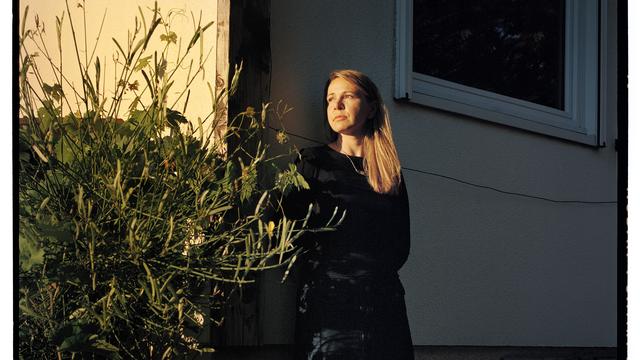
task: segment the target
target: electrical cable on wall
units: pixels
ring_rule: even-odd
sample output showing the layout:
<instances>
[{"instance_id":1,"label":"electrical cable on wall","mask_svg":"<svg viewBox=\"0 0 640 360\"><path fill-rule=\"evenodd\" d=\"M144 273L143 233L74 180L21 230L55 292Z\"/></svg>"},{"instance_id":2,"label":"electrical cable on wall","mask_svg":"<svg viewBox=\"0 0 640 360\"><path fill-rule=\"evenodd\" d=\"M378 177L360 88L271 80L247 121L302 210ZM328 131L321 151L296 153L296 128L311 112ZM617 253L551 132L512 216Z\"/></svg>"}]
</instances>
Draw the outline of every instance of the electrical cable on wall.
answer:
<instances>
[{"instance_id":1,"label":"electrical cable on wall","mask_svg":"<svg viewBox=\"0 0 640 360\"><path fill-rule=\"evenodd\" d=\"M559 200L541 196L532 195L504 190L489 186L476 184L471 182L459 179L449 176L404 166L403 165L402 169L413 172L439 177L454 181L471 186L490 190L504 194L540 200L556 203L565 203L588 204L617 204L617 201L593 201L571 200ZM325 144L317 140L293 133L267 125L267 128L277 132L283 132L288 135L303 139L321 145Z\"/></svg>"}]
</instances>

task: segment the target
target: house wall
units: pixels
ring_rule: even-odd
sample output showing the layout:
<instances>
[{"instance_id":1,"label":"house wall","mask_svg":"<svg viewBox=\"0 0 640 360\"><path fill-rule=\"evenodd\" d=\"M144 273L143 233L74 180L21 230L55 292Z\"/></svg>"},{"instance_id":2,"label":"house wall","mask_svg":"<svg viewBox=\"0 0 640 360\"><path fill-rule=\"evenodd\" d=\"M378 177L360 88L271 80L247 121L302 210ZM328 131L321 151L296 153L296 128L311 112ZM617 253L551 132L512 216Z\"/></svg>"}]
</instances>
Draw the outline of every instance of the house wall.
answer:
<instances>
[{"instance_id":1,"label":"house wall","mask_svg":"<svg viewBox=\"0 0 640 360\"><path fill-rule=\"evenodd\" d=\"M410 199L412 244L410 257L400 272L406 291L406 303L414 345L538 346L616 347L616 204L557 203L510 195L404 169ZM442 111L393 100L394 68L394 1L371 0L325 1L276 0L272 2L271 21L272 71L271 98L275 101L282 99L294 109L283 119L287 131L323 141L322 89L327 75L332 69L355 68L369 74L379 87L391 115L394 136L403 166L443 175L504 190L557 199L572 199L588 201L616 200L616 153L613 146L616 135L616 94L611 90L605 95L609 104L603 120L607 128L606 147L598 149ZM261 341L266 344L290 343L293 339L295 278L281 285L278 273L264 274L261 292ZM608 65L606 69L607 89L616 89L615 21L610 22ZM311 147L314 143L291 136L292 143ZM615 19L615 1L609 1L609 14Z\"/></svg>"},{"instance_id":2,"label":"house wall","mask_svg":"<svg viewBox=\"0 0 640 360\"><path fill-rule=\"evenodd\" d=\"M112 38L116 40L127 52L128 34L134 34L136 16L141 27L140 7L149 27L153 16L154 0L96 0L84 1L69 1L70 19L65 1L20 0L19 20L21 29L26 7L29 7L25 29L35 29L35 18L45 25L44 43L55 65L59 66L61 60L64 75L68 82L63 81L62 86L65 94L73 94L70 84L81 93L82 84L71 26L72 21L77 37L80 60L85 67L85 55L88 63L87 69L93 79L95 72L95 62L98 57L101 65L100 91L106 94L105 108L108 109L123 67L124 60ZM165 43L159 37L169 31L176 32L177 42L169 46L167 70L174 69L180 52L182 57L200 18L202 26L216 20L217 12L216 2L212 0L170 0L157 2L160 13L168 23L159 25L148 44L145 56L162 53ZM207 81L215 88L216 58L216 28L212 27L203 34L203 72L190 85L191 92L184 115L197 127L197 118L205 119L213 107ZM200 63L200 49L198 43L185 59L181 69L174 73L172 79L175 84L167 96L169 104L173 104ZM26 41L25 46L29 54L40 53L34 58L44 82L52 85L56 83L56 75L40 50L30 41ZM128 116L128 107L136 96L129 91L124 94L121 109L117 116L124 119ZM60 60L56 30L56 17L62 19L61 44L62 56ZM129 84L137 81L141 93L146 83L140 71L130 78ZM186 96L182 96L175 109L183 112ZM145 36L143 27L136 36L134 45ZM78 107L72 102L72 109L64 106L64 113L77 111ZM147 90L141 96L145 104L149 102ZM188 69L190 61L194 61L190 74ZM205 122L205 133L210 128Z\"/></svg>"}]
</instances>

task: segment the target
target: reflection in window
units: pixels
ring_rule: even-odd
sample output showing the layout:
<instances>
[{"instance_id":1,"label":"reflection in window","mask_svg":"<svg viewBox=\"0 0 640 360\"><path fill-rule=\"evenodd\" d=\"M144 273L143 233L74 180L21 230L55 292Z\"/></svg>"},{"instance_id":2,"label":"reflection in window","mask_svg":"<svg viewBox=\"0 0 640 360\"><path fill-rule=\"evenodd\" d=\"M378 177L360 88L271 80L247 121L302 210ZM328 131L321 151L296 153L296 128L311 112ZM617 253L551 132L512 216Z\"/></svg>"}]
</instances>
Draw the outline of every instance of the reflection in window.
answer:
<instances>
[{"instance_id":1,"label":"reflection in window","mask_svg":"<svg viewBox=\"0 0 640 360\"><path fill-rule=\"evenodd\" d=\"M564 109L564 52L565 1L561 0L414 0L413 47L413 71L468 86L559 109Z\"/></svg>"}]
</instances>

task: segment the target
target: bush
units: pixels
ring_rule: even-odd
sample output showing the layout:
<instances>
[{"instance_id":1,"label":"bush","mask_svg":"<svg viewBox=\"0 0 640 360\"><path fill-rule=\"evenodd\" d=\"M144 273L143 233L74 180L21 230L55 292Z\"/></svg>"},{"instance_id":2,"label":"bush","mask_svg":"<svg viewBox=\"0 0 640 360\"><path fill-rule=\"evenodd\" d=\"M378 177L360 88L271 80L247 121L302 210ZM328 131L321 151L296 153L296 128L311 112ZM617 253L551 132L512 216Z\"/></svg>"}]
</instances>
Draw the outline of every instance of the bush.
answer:
<instances>
[{"instance_id":1,"label":"bush","mask_svg":"<svg viewBox=\"0 0 640 360\"><path fill-rule=\"evenodd\" d=\"M25 30L26 12L20 37L20 111L24 121L19 133L19 245L20 249L19 294L19 353L21 358L168 358L213 350L198 342L195 335L205 322L220 323L219 311L231 291L251 280L251 273L273 267L291 266L300 250L292 242L304 232L305 219L291 220L284 217L281 205L285 192L308 186L292 165L279 171L259 140L267 116L279 115L266 105L258 115L252 108L234 118L220 138L215 135L216 124L224 120L220 106L235 90L241 66L237 67L229 89L213 95L211 113L195 127L179 111L166 106L174 72L181 71L182 62L177 62L174 69L167 69L166 50L176 40L155 6L149 28L136 27L126 49L113 39L123 60L121 74L111 102L100 89L101 64L97 58L92 64L77 63L83 80L82 89L66 85L67 75L47 56L48 64L57 70L53 85L44 82L30 46L38 46L42 53L48 53L42 40L43 24L36 21L36 29ZM148 55L147 43L164 24L165 33L158 35L167 42L165 50ZM124 120L117 117L126 90L137 94ZM198 24L185 53L191 52L209 25ZM199 66L179 95L189 94L189 86L203 68ZM144 84L138 92L139 83L130 81L135 75L144 77ZM233 124L246 119L253 125L240 129ZM233 149L225 149L228 138L240 144ZM72 97L80 99L77 111L72 111ZM57 17L58 40L64 22ZM204 131L206 121L214 124L209 132ZM331 223L317 232L336 225Z\"/></svg>"}]
</instances>

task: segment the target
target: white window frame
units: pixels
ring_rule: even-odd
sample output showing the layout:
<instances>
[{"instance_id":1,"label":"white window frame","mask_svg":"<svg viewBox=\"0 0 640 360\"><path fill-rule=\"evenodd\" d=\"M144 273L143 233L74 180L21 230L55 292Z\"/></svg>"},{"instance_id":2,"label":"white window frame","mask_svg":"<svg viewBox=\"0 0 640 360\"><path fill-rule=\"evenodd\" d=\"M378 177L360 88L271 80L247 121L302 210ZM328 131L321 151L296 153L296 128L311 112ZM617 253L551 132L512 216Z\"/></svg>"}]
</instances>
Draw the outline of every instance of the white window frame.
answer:
<instances>
[{"instance_id":1,"label":"white window frame","mask_svg":"<svg viewBox=\"0 0 640 360\"><path fill-rule=\"evenodd\" d=\"M600 71L605 59L601 59L601 34L606 28L606 1L592 0L566 0L565 57L565 110L558 109L471 87L415 72L412 70L413 0L396 0L396 50L395 99L400 99L481 119L594 146L603 146L605 137L600 114L602 109L601 84L606 84L600 78L604 71Z\"/></svg>"}]
</instances>

